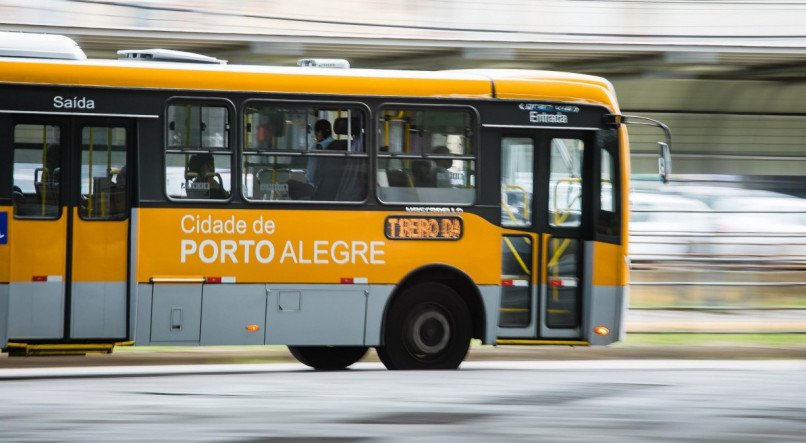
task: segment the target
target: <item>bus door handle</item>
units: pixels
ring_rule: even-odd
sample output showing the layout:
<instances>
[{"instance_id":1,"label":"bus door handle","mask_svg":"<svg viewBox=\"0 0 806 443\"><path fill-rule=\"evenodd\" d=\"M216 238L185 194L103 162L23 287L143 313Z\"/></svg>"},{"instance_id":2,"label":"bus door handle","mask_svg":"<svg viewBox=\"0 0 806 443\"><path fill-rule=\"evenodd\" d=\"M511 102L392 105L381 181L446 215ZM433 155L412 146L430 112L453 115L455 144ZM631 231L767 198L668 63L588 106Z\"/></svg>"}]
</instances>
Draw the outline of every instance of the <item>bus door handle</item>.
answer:
<instances>
[{"instance_id":1,"label":"bus door handle","mask_svg":"<svg viewBox=\"0 0 806 443\"><path fill-rule=\"evenodd\" d=\"M175 307L171 309L171 330L176 331L181 330L182 322L182 308Z\"/></svg>"}]
</instances>

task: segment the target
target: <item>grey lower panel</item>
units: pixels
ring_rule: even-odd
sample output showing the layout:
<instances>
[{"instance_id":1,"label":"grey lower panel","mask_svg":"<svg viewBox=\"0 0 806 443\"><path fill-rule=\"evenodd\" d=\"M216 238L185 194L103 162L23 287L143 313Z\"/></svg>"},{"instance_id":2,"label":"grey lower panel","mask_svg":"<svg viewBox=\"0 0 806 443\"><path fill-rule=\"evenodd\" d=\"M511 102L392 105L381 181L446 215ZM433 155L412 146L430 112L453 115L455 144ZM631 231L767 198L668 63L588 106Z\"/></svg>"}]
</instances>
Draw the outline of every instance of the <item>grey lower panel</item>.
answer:
<instances>
[{"instance_id":1,"label":"grey lower panel","mask_svg":"<svg viewBox=\"0 0 806 443\"><path fill-rule=\"evenodd\" d=\"M202 284L155 284L153 288L151 318L152 316L150 341L157 343L175 343L198 344L200 340L201 326Z\"/></svg>"},{"instance_id":2,"label":"grey lower panel","mask_svg":"<svg viewBox=\"0 0 806 443\"><path fill-rule=\"evenodd\" d=\"M64 334L64 282L25 282L25 283L9 283L8 318L8 338L12 340L17 339L61 339Z\"/></svg>"},{"instance_id":3,"label":"grey lower panel","mask_svg":"<svg viewBox=\"0 0 806 443\"><path fill-rule=\"evenodd\" d=\"M623 339L625 334L624 325L627 303L627 288L622 287L602 286L595 286L590 301L590 315L585 324L586 337L582 337L591 343L591 345L607 345ZM607 327L610 331L609 335L605 336L601 336L592 332L593 328L600 325Z\"/></svg>"},{"instance_id":4,"label":"grey lower panel","mask_svg":"<svg viewBox=\"0 0 806 443\"><path fill-rule=\"evenodd\" d=\"M70 324L71 338L84 339L102 338L109 339L121 339L126 337L126 292L127 282L94 282L92 283L73 283L72 287Z\"/></svg>"},{"instance_id":5,"label":"grey lower panel","mask_svg":"<svg viewBox=\"0 0 806 443\"><path fill-rule=\"evenodd\" d=\"M267 324L265 339L267 344L306 345L360 345L364 344L366 311L369 287L361 285L335 285L331 286L315 285L298 286L286 285L268 285L268 300L266 312Z\"/></svg>"},{"instance_id":6,"label":"grey lower panel","mask_svg":"<svg viewBox=\"0 0 806 443\"><path fill-rule=\"evenodd\" d=\"M9 289L8 284L0 284L0 349L4 348L8 342L8 332L9 310Z\"/></svg>"},{"instance_id":7,"label":"grey lower panel","mask_svg":"<svg viewBox=\"0 0 806 443\"><path fill-rule=\"evenodd\" d=\"M366 322L366 330L364 340L365 346L377 346L382 344L382 327L386 308L390 297L395 287L392 285L378 285L370 287L367 303Z\"/></svg>"},{"instance_id":8,"label":"grey lower panel","mask_svg":"<svg viewBox=\"0 0 806 443\"><path fill-rule=\"evenodd\" d=\"M200 343L204 345L264 345L264 338L267 296L263 285L236 285L222 284L220 285L204 285L202 296L201 327Z\"/></svg>"},{"instance_id":9,"label":"grey lower panel","mask_svg":"<svg viewBox=\"0 0 806 443\"><path fill-rule=\"evenodd\" d=\"M135 345L143 345L150 344L151 340L152 306L153 285L149 284L138 284L131 297L135 307L131 312L132 318L132 322L134 329L131 333L134 338Z\"/></svg>"},{"instance_id":10,"label":"grey lower panel","mask_svg":"<svg viewBox=\"0 0 806 443\"><path fill-rule=\"evenodd\" d=\"M392 287L381 287L370 290L368 286L344 285L185 284L139 284L136 293L136 312L132 314L136 320L135 339L137 345L249 345L272 344L299 345L363 345L365 341L369 293L373 293L373 320L374 340L378 342L380 335L380 318Z\"/></svg>"},{"instance_id":11,"label":"grey lower panel","mask_svg":"<svg viewBox=\"0 0 806 443\"><path fill-rule=\"evenodd\" d=\"M482 340L482 344L494 344L496 339L498 324L498 317L501 291L499 286L482 286L479 287L485 312L486 325L485 329L486 333Z\"/></svg>"},{"instance_id":12,"label":"grey lower panel","mask_svg":"<svg viewBox=\"0 0 806 443\"><path fill-rule=\"evenodd\" d=\"M136 308L132 314L137 323L134 334L136 344L221 345L248 345L271 344L296 345L355 345L376 346L381 344L383 319L394 285L345 285L183 284L139 284L135 295ZM497 286L480 287L486 318L486 333L483 343L494 343L496 336L497 311L500 295Z\"/></svg>"}]
</instances>

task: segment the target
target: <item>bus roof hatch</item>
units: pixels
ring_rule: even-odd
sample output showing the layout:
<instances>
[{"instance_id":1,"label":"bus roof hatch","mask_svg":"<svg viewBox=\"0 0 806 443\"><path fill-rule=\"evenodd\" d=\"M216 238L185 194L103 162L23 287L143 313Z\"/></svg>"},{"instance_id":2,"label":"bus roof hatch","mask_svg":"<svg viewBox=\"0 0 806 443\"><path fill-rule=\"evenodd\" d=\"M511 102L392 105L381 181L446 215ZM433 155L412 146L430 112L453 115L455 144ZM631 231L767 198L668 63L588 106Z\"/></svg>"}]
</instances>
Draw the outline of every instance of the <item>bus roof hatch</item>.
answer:
<instances>
[{"instance_id":1,"label":"bus roof hatch","mask_svg":"<svg viewBox=\"0 0 806 443\"><path fill-rule=\"evenodd\" d=\"M86 60L87 58L85 54L75 41L65 36L56 35L16 32L0 32L0 57L32 58L49 59L76 60Z\"/></svg>"},{"instance_id":2,"label":"bus roof hatch","mask_svg":"<svg viewBox=\"0 0 806 443\"><path fill-rule=\"evenodd\" d=\"M195 53L181 51L162 49L145 49L141 50L121 50L117 51L119 60L130 60L153 61L170 62L191 63L214 64L227 64L227 61Z\"/></svg>"}]
</instances>

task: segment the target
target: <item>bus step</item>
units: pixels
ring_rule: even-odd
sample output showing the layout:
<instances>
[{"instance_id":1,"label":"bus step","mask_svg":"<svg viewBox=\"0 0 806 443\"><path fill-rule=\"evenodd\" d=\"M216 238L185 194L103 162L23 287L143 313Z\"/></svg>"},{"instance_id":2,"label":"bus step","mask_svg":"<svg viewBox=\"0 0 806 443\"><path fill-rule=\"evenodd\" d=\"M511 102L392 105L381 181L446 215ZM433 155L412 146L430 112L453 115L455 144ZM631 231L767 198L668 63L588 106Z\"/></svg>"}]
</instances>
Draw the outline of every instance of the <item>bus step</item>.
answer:
<instances>
[{"instance_id":1,"label":"bus step","mask_svg":"<svg viewBox=\"0 0 806 443\"><path fill-rule=\"evenodd\" d=\"M130 341L125 342L107 343L57 344L36 344L9 342L4 350L12 357L45 356L84 355L91 353L96 353L111 354L115 346L126 346L134 344Z\"/></svg>"}]
</instances>

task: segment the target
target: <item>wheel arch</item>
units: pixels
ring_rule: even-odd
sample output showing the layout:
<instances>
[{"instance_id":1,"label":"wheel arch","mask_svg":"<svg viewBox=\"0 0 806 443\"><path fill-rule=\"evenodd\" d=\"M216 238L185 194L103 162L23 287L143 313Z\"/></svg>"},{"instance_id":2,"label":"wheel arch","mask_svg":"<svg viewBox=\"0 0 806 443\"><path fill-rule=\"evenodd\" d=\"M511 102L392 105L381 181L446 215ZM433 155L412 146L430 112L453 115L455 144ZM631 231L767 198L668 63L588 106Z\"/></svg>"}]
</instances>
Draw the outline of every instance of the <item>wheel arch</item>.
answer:
<instances>
[{"instance_id":1,"label":"wheel arch","mask_svg":"<svg viewBox=\"0 0 806 443\"><path fill-rule=\"evenodd\" d=\"M420 283L429 282L441 283L453 289L462 299L470 310L472 328L471 337L477 339L484 339L486 332L486 313L482 297L478 287L467 274L452 266L443 264L431 264L414 270L405 276L395 288L387 301L383 312L381 332L381 342L386 332L387 315L391 305L409 288Z\"/></svg>"}]
</instances>

